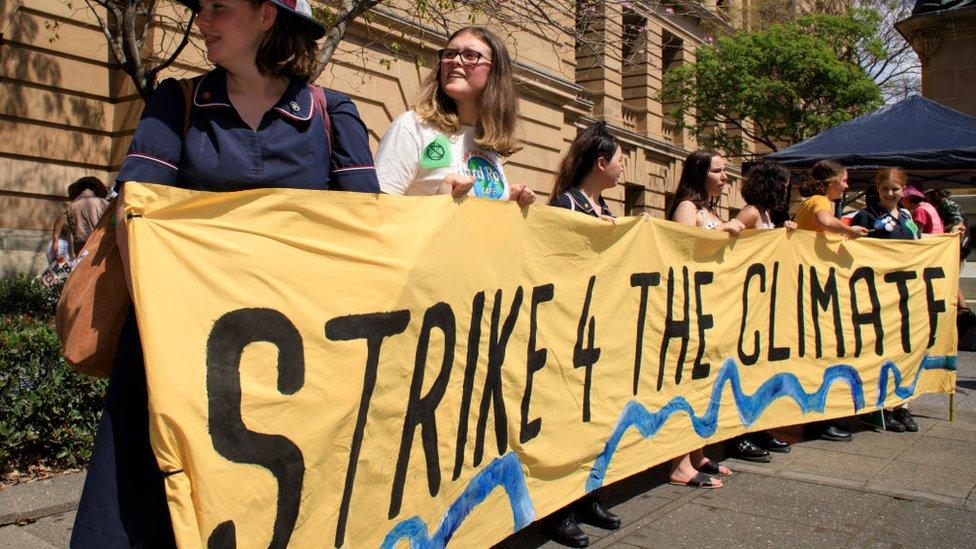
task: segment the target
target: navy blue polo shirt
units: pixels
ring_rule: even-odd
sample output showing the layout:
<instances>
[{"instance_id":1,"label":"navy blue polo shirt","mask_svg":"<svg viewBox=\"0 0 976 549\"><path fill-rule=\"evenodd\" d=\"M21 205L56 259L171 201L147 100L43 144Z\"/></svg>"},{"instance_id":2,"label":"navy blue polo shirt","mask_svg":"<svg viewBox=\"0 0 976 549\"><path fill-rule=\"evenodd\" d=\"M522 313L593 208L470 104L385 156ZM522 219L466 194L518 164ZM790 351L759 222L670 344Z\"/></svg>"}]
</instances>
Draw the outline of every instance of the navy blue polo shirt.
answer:
<instances>
[{"instance_id":1,"label":"navy blue polo shirt","mask_svg":"<svg viewBox=\"0 0 976 549\"><path fill-rule=\"evenodd\" d=\"M601 195L599 199L600 212L595 211L590 202L578 187L573 187L559 194L551 204L553 206L559 207L576 211L595 217L602 215L614 217L610 211L605 201Z\"/></svg>"},{"instance_id":2,"label":"navy blue polo shirt","mask_svg":"<svg viewBox=\"0 0 976 549\"><path fill-rule=\"evenodd\" d=\"M365 127L354 104L347 96L326 89L326 103L332 126L332 146L330 151L326 129L307 84L293 79L277 104L263 116L257 130L252 130L242 119L229 100L224 69L218 68L194 79L190 122L184 134L186 98L176 79L167 79L161 83L145 107L128 152L117 178L117 182L134 181L164 184L195 190L224 191L277 187L378 193L379 189Z\"/></svg>"},{"instance_id":3,"label":"navy blue polo shirt","mask_svg":"<svg viewBox=\"0 0 976 549\"><path fill-rule=\"evenodd\" d=\"M860 210L852 217L851 222L852 226L860 226L869 229L868 236L874 238L916 240L920 238L918 229L908 211L899 207L897 218L880 205L871 205Z\"/></svg>"}]
</instances>

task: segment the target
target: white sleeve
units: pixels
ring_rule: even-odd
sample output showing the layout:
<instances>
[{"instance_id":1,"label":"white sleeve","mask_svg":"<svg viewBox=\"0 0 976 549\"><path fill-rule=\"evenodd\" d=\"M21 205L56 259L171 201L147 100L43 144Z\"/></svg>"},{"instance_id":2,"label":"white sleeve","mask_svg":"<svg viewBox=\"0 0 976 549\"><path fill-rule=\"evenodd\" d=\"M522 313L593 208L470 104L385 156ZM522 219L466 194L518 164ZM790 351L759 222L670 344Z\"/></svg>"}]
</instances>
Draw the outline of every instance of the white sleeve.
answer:
<instances>
[{"instance_id":1,"label":"white sleeve","mask_svg":"<svg viewBox=\"0 0 976 549\"><path fill-rule=\"evenodd\" d=\"M407 112L395 119L381 140L378 149L375 159L375 166L381 192L392 195L404 195L407 189L414 180L418 171L420 156L420 151L415 130L416 125L412 112Z\"/></svg>"}]
</instances>

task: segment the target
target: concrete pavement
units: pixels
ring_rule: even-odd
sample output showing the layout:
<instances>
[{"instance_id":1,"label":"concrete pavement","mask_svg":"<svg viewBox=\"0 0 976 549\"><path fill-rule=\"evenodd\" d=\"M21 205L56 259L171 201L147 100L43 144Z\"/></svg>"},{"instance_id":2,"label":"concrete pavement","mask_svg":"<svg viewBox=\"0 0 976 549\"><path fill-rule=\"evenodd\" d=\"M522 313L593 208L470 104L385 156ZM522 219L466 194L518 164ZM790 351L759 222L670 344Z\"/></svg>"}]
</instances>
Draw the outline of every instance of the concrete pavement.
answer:
<instances>
[{"instance_id":1,"label":"concrete pavement","mask_svg":"<svg viewBox=\"0 0 976 549\"><path fill-rule=\"evenodd\" d=\"M948 422L948 396L924 395L910 405L920 427L919 433L879 433L856 421L847 422L856 433L853 442L805 441L794 445L791 454L774 454L770 464L757 464L731 459L724 461L736 474L723 480L725 487L715 490L691 489L667 485L667 466L660 466L607 487L600 496L620 515L625 525L614 533L583 525L595 547L795 547L976 547L976 391L976 353L959 353L956 421ZM537 523L503 541L498 548L562 547L544 538Z\"/></svg>"},{"instance_id":2,"label":"concrete pavement","mask_svg":"<svg viewBox=\"0 0 976 549\"><path fill-rule=\"evenodd\" d=\"M956 421L948 423L948 396L927 394L911 404L921 430L917 433L881 433L857 423L850 424L857 432L853 442L806 441L794 445L791 454L774 454L772 464L752 464L731 459L725 461L735 472L718 491L668 486L666 467L660 466L607 487L601 495L625 521L620 531L608 532L586 526L595 547L825 547L976 547L976 374L976 353L959 353ZM84 474L80 473L0 490L0 548L66 547ZM501 542L499 548L560 547L543 537L537 523Z\"/></svg>"}]
</instances>

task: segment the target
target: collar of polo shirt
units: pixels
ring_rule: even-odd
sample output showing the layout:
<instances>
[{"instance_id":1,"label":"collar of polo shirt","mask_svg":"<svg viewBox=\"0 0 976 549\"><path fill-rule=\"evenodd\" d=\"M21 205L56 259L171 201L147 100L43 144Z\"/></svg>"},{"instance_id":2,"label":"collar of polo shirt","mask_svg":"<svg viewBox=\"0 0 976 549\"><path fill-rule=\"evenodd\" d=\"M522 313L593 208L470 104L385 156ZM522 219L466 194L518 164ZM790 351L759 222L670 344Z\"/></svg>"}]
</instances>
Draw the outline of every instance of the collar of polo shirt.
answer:
<instances>
[{"instance_id":1,"label":"collar of polo shirt","mask_svg":"<svg viewBox=\"0 0 976 549\"><path fill-rule=\"evenodd\" d=\"M298 80L292 80L282 97L272 109L286 119L306 121L311 119L313 114L312 98L307 85ZM226 72L218 66L216 69L206 74L202 77L194 95L194 106L201 108L233 108L229 98L226 86Z\"/></svg>"}]
</instances>

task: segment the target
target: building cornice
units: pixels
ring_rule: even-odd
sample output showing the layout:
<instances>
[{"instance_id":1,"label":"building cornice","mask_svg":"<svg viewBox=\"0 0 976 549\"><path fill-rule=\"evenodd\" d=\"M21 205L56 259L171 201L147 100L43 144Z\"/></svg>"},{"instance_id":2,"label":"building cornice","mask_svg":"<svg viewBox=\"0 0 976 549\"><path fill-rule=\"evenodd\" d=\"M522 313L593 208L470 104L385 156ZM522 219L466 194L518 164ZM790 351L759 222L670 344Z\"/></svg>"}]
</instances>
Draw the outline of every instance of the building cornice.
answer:
<instances>
[{"instance_id":1,"label":"building cornice","mask_svg":"<svg viewBox=\"0 0 976 549\"><path fill-rule=\"evenodd\" d=\"M976 5L969 7L945 10L915 15L896 23L895 27L908 42L912 44L912 39L920 33L923 34L930 30L940 34L951 34L963 36L970 34L976 34Z\"/></svg>"}]
</instances>

